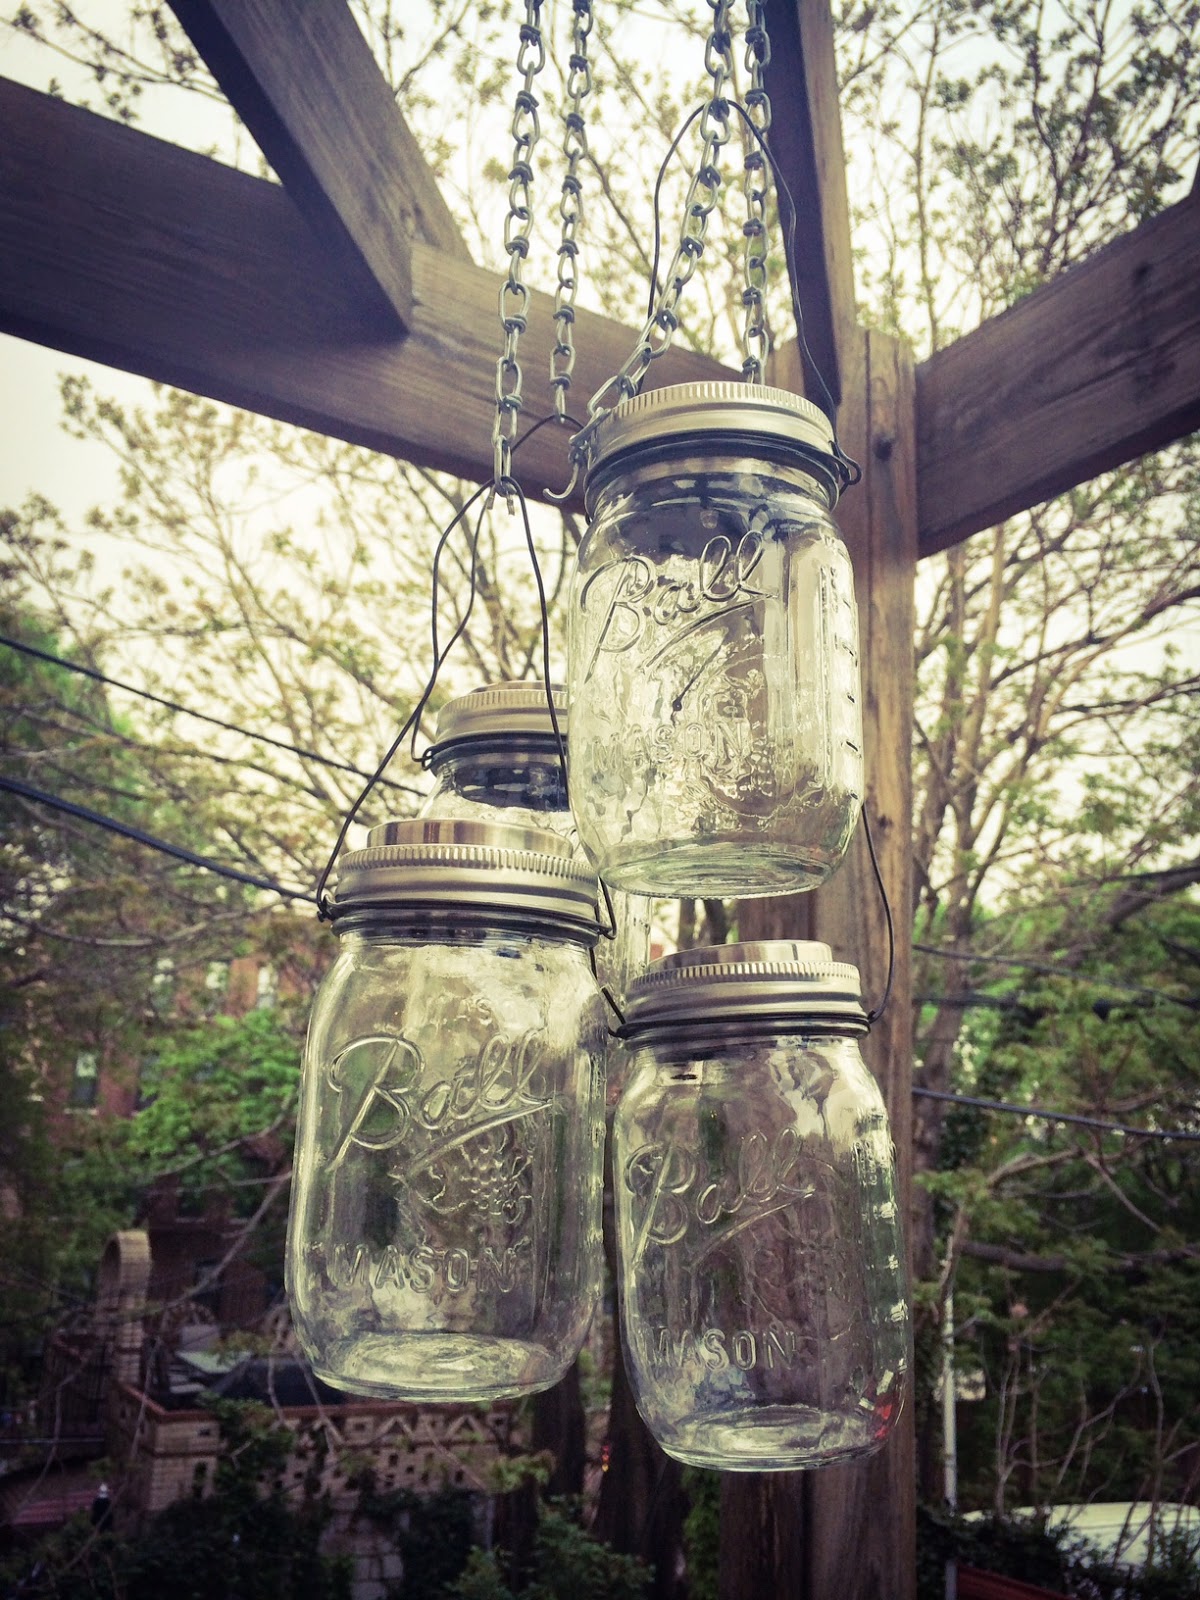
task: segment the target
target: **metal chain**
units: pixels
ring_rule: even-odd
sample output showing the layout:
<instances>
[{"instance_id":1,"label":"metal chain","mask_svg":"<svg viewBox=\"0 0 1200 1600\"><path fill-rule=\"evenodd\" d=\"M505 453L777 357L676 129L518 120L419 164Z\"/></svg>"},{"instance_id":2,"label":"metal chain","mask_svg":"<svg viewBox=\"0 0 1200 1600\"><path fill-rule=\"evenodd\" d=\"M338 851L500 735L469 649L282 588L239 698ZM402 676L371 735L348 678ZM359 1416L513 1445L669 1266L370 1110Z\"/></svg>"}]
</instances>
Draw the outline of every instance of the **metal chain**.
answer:
<instances>
[{"instance_id":1,"label":"metal chain","mask_svg":"<svg viewBox=\"0 0 1200 1600\"><path fill-rule=\"evenodd\" d=\"M765 206L767 161L763 148L772 122L771 103L765 87L764 72L772 57L764 16L765 0L746 0L748 25L745 40L745 64L751 84L744 101L747 119L759 138L747 128L743 183L746 206L746 220L743 226L744 244L744 285L742 297L745 317L742 339L743 377L751 384L762 384L769 343L765 314L766 264L768 244Z\"/></svg>"},{"instance_id":2,"label":"metal chain","mask_svg":"<svg viewBox=\"0 0 1200 1600\"><path fill-rule=\"evenodd\" d=\"M573 0L573 35L567 90L569 109L565 112L563 150L566 162L559 208L561 235L557 258L557 283L554 306L555 342L551 355L550 380L553 391L555 414L561 422L567 419L567 397L575 363L573 331L577 285L578 230L583 214L580 166L589 154L582 104L592 87L587 45L592 26L591 0Z\"/></svg>"},{"instance_id":3,"label":"metal chain","mask_svg":"<svg viewBox=\"0 0 1200 1600\"><path fill-rule=\"evenodd\" d=\"M499 293L499 314L504 336L503 350L496 367L496 414L493 426L494 482L497 487L510 478L511 455L523 402L521 369L518 359L518 341L527 326L530 290L522 280L522 269L529 254L533 179L532 156L540 134L537 97L532 93L534 80L545 64L546 53L540 27L541 0L526 0L526 18L521 27L517 69L524 81L516 96L512 128L514 155L510 173L509 210L505 225L504 244L508 257L508 273Z\"/></svg>"},{"instance_id":4,"label":"metal chain","mask_svg":"<svg viewBox=\"0 0 1200 1600\"><path fill-rule=\"evenodd\" d=\"M714 17L705 52L705 66L712 81L712 91L701 118L702 156L688 191L679 243L665 277L664 287L630 357L589 401L589 423L573 444L573 454L579 455L605 407L604 399L615 387L621 399L636 395L652 362L667 352L679 325L677 310L683 291L694 273L703 251L708 218L717 204L721 183L718 154L729 137L730 104L724 95L733 71L730 13L732 0L707 0Z\"/></svg>"}]
</instances>

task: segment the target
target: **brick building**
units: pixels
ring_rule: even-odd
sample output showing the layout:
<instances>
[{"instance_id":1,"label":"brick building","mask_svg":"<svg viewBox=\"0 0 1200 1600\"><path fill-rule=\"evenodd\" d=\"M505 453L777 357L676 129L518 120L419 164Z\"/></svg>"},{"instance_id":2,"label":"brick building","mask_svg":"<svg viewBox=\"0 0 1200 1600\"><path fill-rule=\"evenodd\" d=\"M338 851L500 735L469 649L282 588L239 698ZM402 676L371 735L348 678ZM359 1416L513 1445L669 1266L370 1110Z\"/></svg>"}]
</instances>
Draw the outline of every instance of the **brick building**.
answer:
<instances>
[{"instance_id":1,"label":"brick building","mask_svg":"<svg viewBox=\"0 0 1200 1600\"><path fill-rule=\"evenodd\" d=\"M315 1379L293 1347L285 1314L259 1321L253 1350L229 1351L213 1318L186 1301L187 1317L165 1316L153 1286L169 1278L169 1269L154 1260L155 1231L131 1228L112 1236L101 1260L97 1301L91 1317L52 1339L46 1355L41 1393L10 1463L12 1470L0 1477L0 1521L11 1537L44 1532L93 1506L99 1478L89 1464L104 1459L114 1528L128 1532L175 1501L212 1492L221 1448L219 1421L200 1401L204 1394L266 1402L290 1441L285 1461L264 1490L327 1496L334 1514L325 1535L329 1548L354 1557L354 1600L378 1600L401 1575L400 1559L385 1532L359 1513L361 1485L368 1480L378 1494L407 1489L420 1496L455 1487L475 1496L478 1519L487 1522L492 1468L521 1446L513 1407L426 1407L358 1399L337 1393Z\"/></svg>"}]
</instances>

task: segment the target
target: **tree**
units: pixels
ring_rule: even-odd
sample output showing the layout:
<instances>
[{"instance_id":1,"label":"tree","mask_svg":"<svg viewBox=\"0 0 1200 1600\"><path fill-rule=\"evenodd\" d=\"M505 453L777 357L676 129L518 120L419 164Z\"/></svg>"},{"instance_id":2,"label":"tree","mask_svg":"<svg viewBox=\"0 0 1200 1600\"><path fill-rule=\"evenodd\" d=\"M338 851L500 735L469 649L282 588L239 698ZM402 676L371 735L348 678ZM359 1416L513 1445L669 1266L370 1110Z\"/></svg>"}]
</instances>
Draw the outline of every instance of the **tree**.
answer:
<instances>
[{"instance_id":1,"label":"tree","mask_svg":"<svg viewBox=\"0 0 1200 1600\"><path fill-rule=\"evenodd\" d=\"M8 1577L16 1586L12 1592L44 1600L155 1600L167 1591L190 1600L225 1600L233 1593L248 1600L347 1600L351 1592L349 1561L322 1553L319 1540L331 1514L328 1502L308 1488L300 1499L291 1499L277 1476L288 1460L290 1435L276 1426L270 1409L250 1402L213 1401L222 1439L213 1493L204 1499L180 1499L131 1535L103 1526L72 1525L42 1547L34 1562L26 1556L9 1563Z\"/></svg>"},{"instance_id":2,"label":"tree","mask_svg":"<svg viewBox=\"0 0 1200 1600\"><path fill-rule=\"evenodd\" d=\"M3 996L0 1087L6 1106L0 1156L0 1236L5 1308L3 1331L5 1398L11 1405L37 1380L29 1359L45 1329L85 1302L107 1233L130 1219L134 1179L122 1159L120 1131L92 1118L91 1099L102 1073L118 1080L132 1072L147 1031L147 1005L156 964L168 949L204 960L206 924L228 918L229 905L200 874L170 871L126 840L106 839L74 817L7 789L0 796L6 834L0 889L0 979ZM119 820L153 826L159 816L183 843L190 825L160 806L137 740L113 713L99 685L43 658L61 650L59 638L16 601L0 608L0 631L43 655L5 649L0 663L0 776L52 792L67 802L98 806Z\"/></svg>"},{"instance_id":3,"label":"tree","mask_svg":"<svg viewBox=\"0 0 1200 1600\"><path fill-rule=\"evenodd\" d=\"M1124 1028L1102 1028L1090 1005L1119 1006L1122 980L1165 993L1137 1023L1153 1032L1165 1015L1194 1040L1194 996L1195 972L1154 943L1171 896L1189 897L1198 876L1194 674L1177 639L1194 622L1200 586L1197 449L1194 439L1074 491L926 563L918 599L915 854L919 1086L941 1093L955 1087L1161 1127L1194 1125L1195 1085L1173 1077L1180 1047L1134 1053ZM997 313L1104 241L1164 206L1196 161L1199 89L1196 13L1076 3L1051 10L1018 2L968 8L939 4L860 14L844 44L846 106L853 112L882 105L886 133L869 154L876 180L861 205L864 284L885 327L905 329L922 350L936 349L981 317ZM1104 1186L1114 1207L1137 1207L1140 1161L1153 1142L1074 1142L1060 1130L1049 1147L1019 1120L988 1118L988 1137L962 1147L963 1114L933 1098L916 1101L915 1146L926 1198L916 1215L916 1256L935 1321L965 1248L964 1283L975 1285L967 1326L994 1325L1038 1358L1036 1387L995 1374L1010 1405L1017 1390L1050 1421L1049 1390L1058 1383L1064 1396L1053 1422L1074 1445L1022 1480L1023 1494L1092 1494L1105 1477L1092 1441L1111 1424L1110 1394L1141 1379L1124 1352L1110 1348L1109 1397L1080 1381L1079 1354L1100 1349L1085 1319L1113 1311L1085 1289L1130 1247L1103 1206L1064 1241L1060 1192ZM1014 1458L1029 1442L1009 1415L973 1491L1002 1505ZM1037 1229L1049 1229L1063 1277L1026 1279ZM1025 1343L1009 1309L1028 1306L1049 1280L1058 1291L1039 1311L1039 1339ZM1041 966L1079 973L1041 1022ZM924 1488L933 1498L936 1416L927 1413ZM1194 1195L1198 1172L1178 1146L1181 1194ZM1026 1029L1026 1071L1012 1076L1013 1040ZM1184 1437L1195 1437L1194 1389L1186 1388ZM906 116L889 118L890 95L903 95ZM991 1277L977 1264L993 1251Z\"/></svg>"},{"instance_id":4,"label":"tree","mask_svg":"<svg viewBox=\"0 0 1200 1600\"><path fill-rule=\"evenodd\" d=\"M1084 487L926 565L920 595L915 868L919 962L921 1086L985 1086L1148 1123L1169 1080L1169 1050L1137 1054L1136 1091L1123 1088L1128 1037L1055 1004L1022 1041L977 1021L1044 1004L1041 985L1015 985L1000 958L1078 973L1066 996L1118 994L1127 980L1188 997L1191 968L1137 952L1195 883L1195 680L1169 635L1196 616L1198 486L1195 441ZM1200 89L1196 10L1067 0L1051 9L1029 0L913 0L840 11L839 43L864 316L930 350L1004 307L1178 194L1195 160ZM82 643L145 670L143 640L155 640L163 683L245 725L367 766L411 705L428 668L413 643L424 634L433 531L465 502L463 487L176 395L137 416L70 385L65 393L72 426L112 447L125 472L123 501L96 514L94 530L148 556L152 570L101 606L39 554L19 564L26 600L83 632ZM918 1144L931 1198L918 1217L917 1252L933 1324L952 1276L988 1259L961 1254L969 1243L1031 1255L1024 1230L1050 1229L1066 1188L1086 1179L1080 1230L1109 1230L1129 1212L1080 1148L1051 1162L1019 1119L956 1153L940 1102L919 1101ZM503 190L483 199L475 178L509 102L512 9L454 4L400 17L392 6L363 8L369 34L440 174L463 201L463 225L479 258L498 266ZM633 321L650 257L643 149L633 124L666 147L689 93L623 30L634 8L620 4L596 27L603 68L589 115L593 137L592 296ZM177 794L203 789L218 820L213 836L238 859L305 881L354 785L313 762L261 753L234 770L232 747L212 744L177 756L193 763ZM28 5L19 21L86 65L118 115L133 116L176 87L211 98L213 87L169 19L155 11L119 45L55 6ZM473 676L536 669L518 542L488 522L477 623L461 655ZM734 348L738 311L736 226L715 230L679 337L722 353ZM1039 1360L1054 1375L1080 1332L1091 1268L1080 1254L1064 1278L1073 1291L1039 1310ZM1102 1145L1104 1171L1129 1202L1150 1216L1136 1141L1127 1150ZM978 1316L1010 1321L1013 1261L978 1279ZM453 546L439 613L444 633L466 612L464 545ZM569 521L539 529L549 570L561 574L579 530ZM556 34L548 62L549 101L562 101L568 54ZM32 549L49 518L36 502L19 523ZM160 567L168 553L186 580L164 589ZM784 333L775 252L772 324ZM1110 1257L1132 1248L1116 1231L1103 1234ZM1194 1111L1189 1089L1171 1108L1184 1124ZM663 26L697 29L671 5ZM1092 1210L1100 1185L1120 1211ZM1179 1182L1190 1198L1195 1173L1181 1160ZM1085 1421L1108 1403L1086 1395Z\"/></svg>"}]
</instances>

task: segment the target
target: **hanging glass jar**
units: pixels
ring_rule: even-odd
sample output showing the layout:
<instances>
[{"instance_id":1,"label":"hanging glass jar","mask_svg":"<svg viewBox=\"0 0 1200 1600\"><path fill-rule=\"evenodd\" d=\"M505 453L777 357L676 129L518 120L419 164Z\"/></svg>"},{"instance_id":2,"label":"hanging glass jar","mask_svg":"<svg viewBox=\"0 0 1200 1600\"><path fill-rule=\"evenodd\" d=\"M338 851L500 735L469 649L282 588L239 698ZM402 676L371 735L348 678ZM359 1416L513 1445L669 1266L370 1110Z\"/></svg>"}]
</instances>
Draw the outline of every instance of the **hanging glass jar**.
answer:
<instances>
[{"instance_id":1,"label":"hanging glass jar","mask_svg":"<svg viewBox=\"0 0 1200 1600\"><path fill-rule=\"evenodd\" d=\"M866 1031L856 968L832 961L828 945L773 941L686 951L656 962L632 990L626 1025L634 1066L615 1118L613 1164L618 1230L623 1343L637 1408L665 1451L686 1463L723 1470L791 1470L868 1455L880 1446L900 1415L909 1341L907 1283L895 1188L893 1147L880 1091L861 1058L857 1038Z\"/></svg>"},{"instance_id":2,"label":"hanging glass jar","mask_svg":"<svg viewBox=\"0 0 1200 1600\"><path fill-rule=\"evenodd\" d=\"M568 803L566 777L543 682L505 681L477 689L448 702L439 712L434 742L426 759L437 781L418 815L509 822L550 829L571 841L581 862L586 862ZM601 939L596 949L599 979L621 1006L632 978L643 971L649 958L651 902L646 897L613 892L614 939ZM552 689L559 734L568 743L569 721L564 688L555 684Z\"/></svg>"},{"instance_id":3,"label":"hanging glass jar","mask_svg":"<svg viewBox=\"0 0 1200 1600\"><path fill-rule=\"evenodd\" d=\"M837 868L856 824L864 790L856 605L850 560L831 515L841 482L828 420L815 406L785 391L728 381L667 387L625 399L600 421L589 447L585 498L590 518L573 581L569 641L569 696L572 724L571 803L582 843L604 879L628 890L677 896L753 896L813 888Z\"/></svg>"},{"instance_id":4,"label":"hanging glass jar","mask_svg":"<svg viewBox=\"0 0 1200 1600\"><path fill-rule=\"evenodd\" d=\"M597 936L594 877L572 859L570 844L550 832L448 820L392 822L371 831L366 848L344 856L331 911L341 947L314 1004L305 1055L287 1253L287 1281L295 1331L317 1374L343 1389L416 1400L484 1401L538 1391L555 1382L579 1353L600 1287L605 1015L586 954Z\"/></svg>"}]
</instances>

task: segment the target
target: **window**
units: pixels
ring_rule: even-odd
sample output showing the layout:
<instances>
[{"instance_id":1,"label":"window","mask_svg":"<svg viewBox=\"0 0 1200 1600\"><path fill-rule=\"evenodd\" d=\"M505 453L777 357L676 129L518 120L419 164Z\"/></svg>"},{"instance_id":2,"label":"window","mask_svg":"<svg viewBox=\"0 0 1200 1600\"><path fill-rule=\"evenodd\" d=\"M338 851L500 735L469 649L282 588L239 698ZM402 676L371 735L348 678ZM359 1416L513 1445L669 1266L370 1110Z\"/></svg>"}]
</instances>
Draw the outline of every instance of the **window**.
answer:
<instances>
[{"instance_id":1,"label":"window","mask_svg":"<svg viewBox=\"0 0 1200 1600\"><path fill-rule=\"evenodd\" d=\"M200 998L206 1015L212 1016L224 1010L230 981L230 961L213 960L207 964L204 979L204 991Z\"/></svg>"},{"instance_id":2,"label":"window","mask_svg":"<svg viewBox=\"0 0 1200 1600\"><path fill-rule=\"evenodd\" d=\"M75 1061L74 1072L69 1095L69 1105L76 1109L91 1109L95 1107L98 1095L99 1081L99 1064L97 1051L85 1051L78 1054Z\"/></svg>"},{"instance_id":3,"label":"window","mask_svg":"<svg viewBox=\"0 0 1200 1600\"><path fill-rule=\"evenodd\" d=\"M152 1085L154 1081L154 1070L158 1064L159 1056L158 1052L151 1052L144 1059L138 1074L135 1111L145 1110L157 1097Z\"/></svg>"},{"instance_id":4,"label":"window","mask_svg":"<svg viewBox=\"0 0 1200 1600\"><path fill-rule=\"evenodd\" d=\"M175 990L175 962L171 957L158 957L151 983L150 1004L155 1014L160 1018L167 1016L172 1008Z\"/></svg>"},{"instance_id":5,"label":"window","mask_svg":"<svg viewBox=\"0 0 1200 1600\"><path fill-rule=\"evenodd\" d=\"M270 1009L275 1007L278 997L278 976L274 966L267 962L261 962L257 968L256 981L256 1009Z\"/></svg>"}]
</instances>

